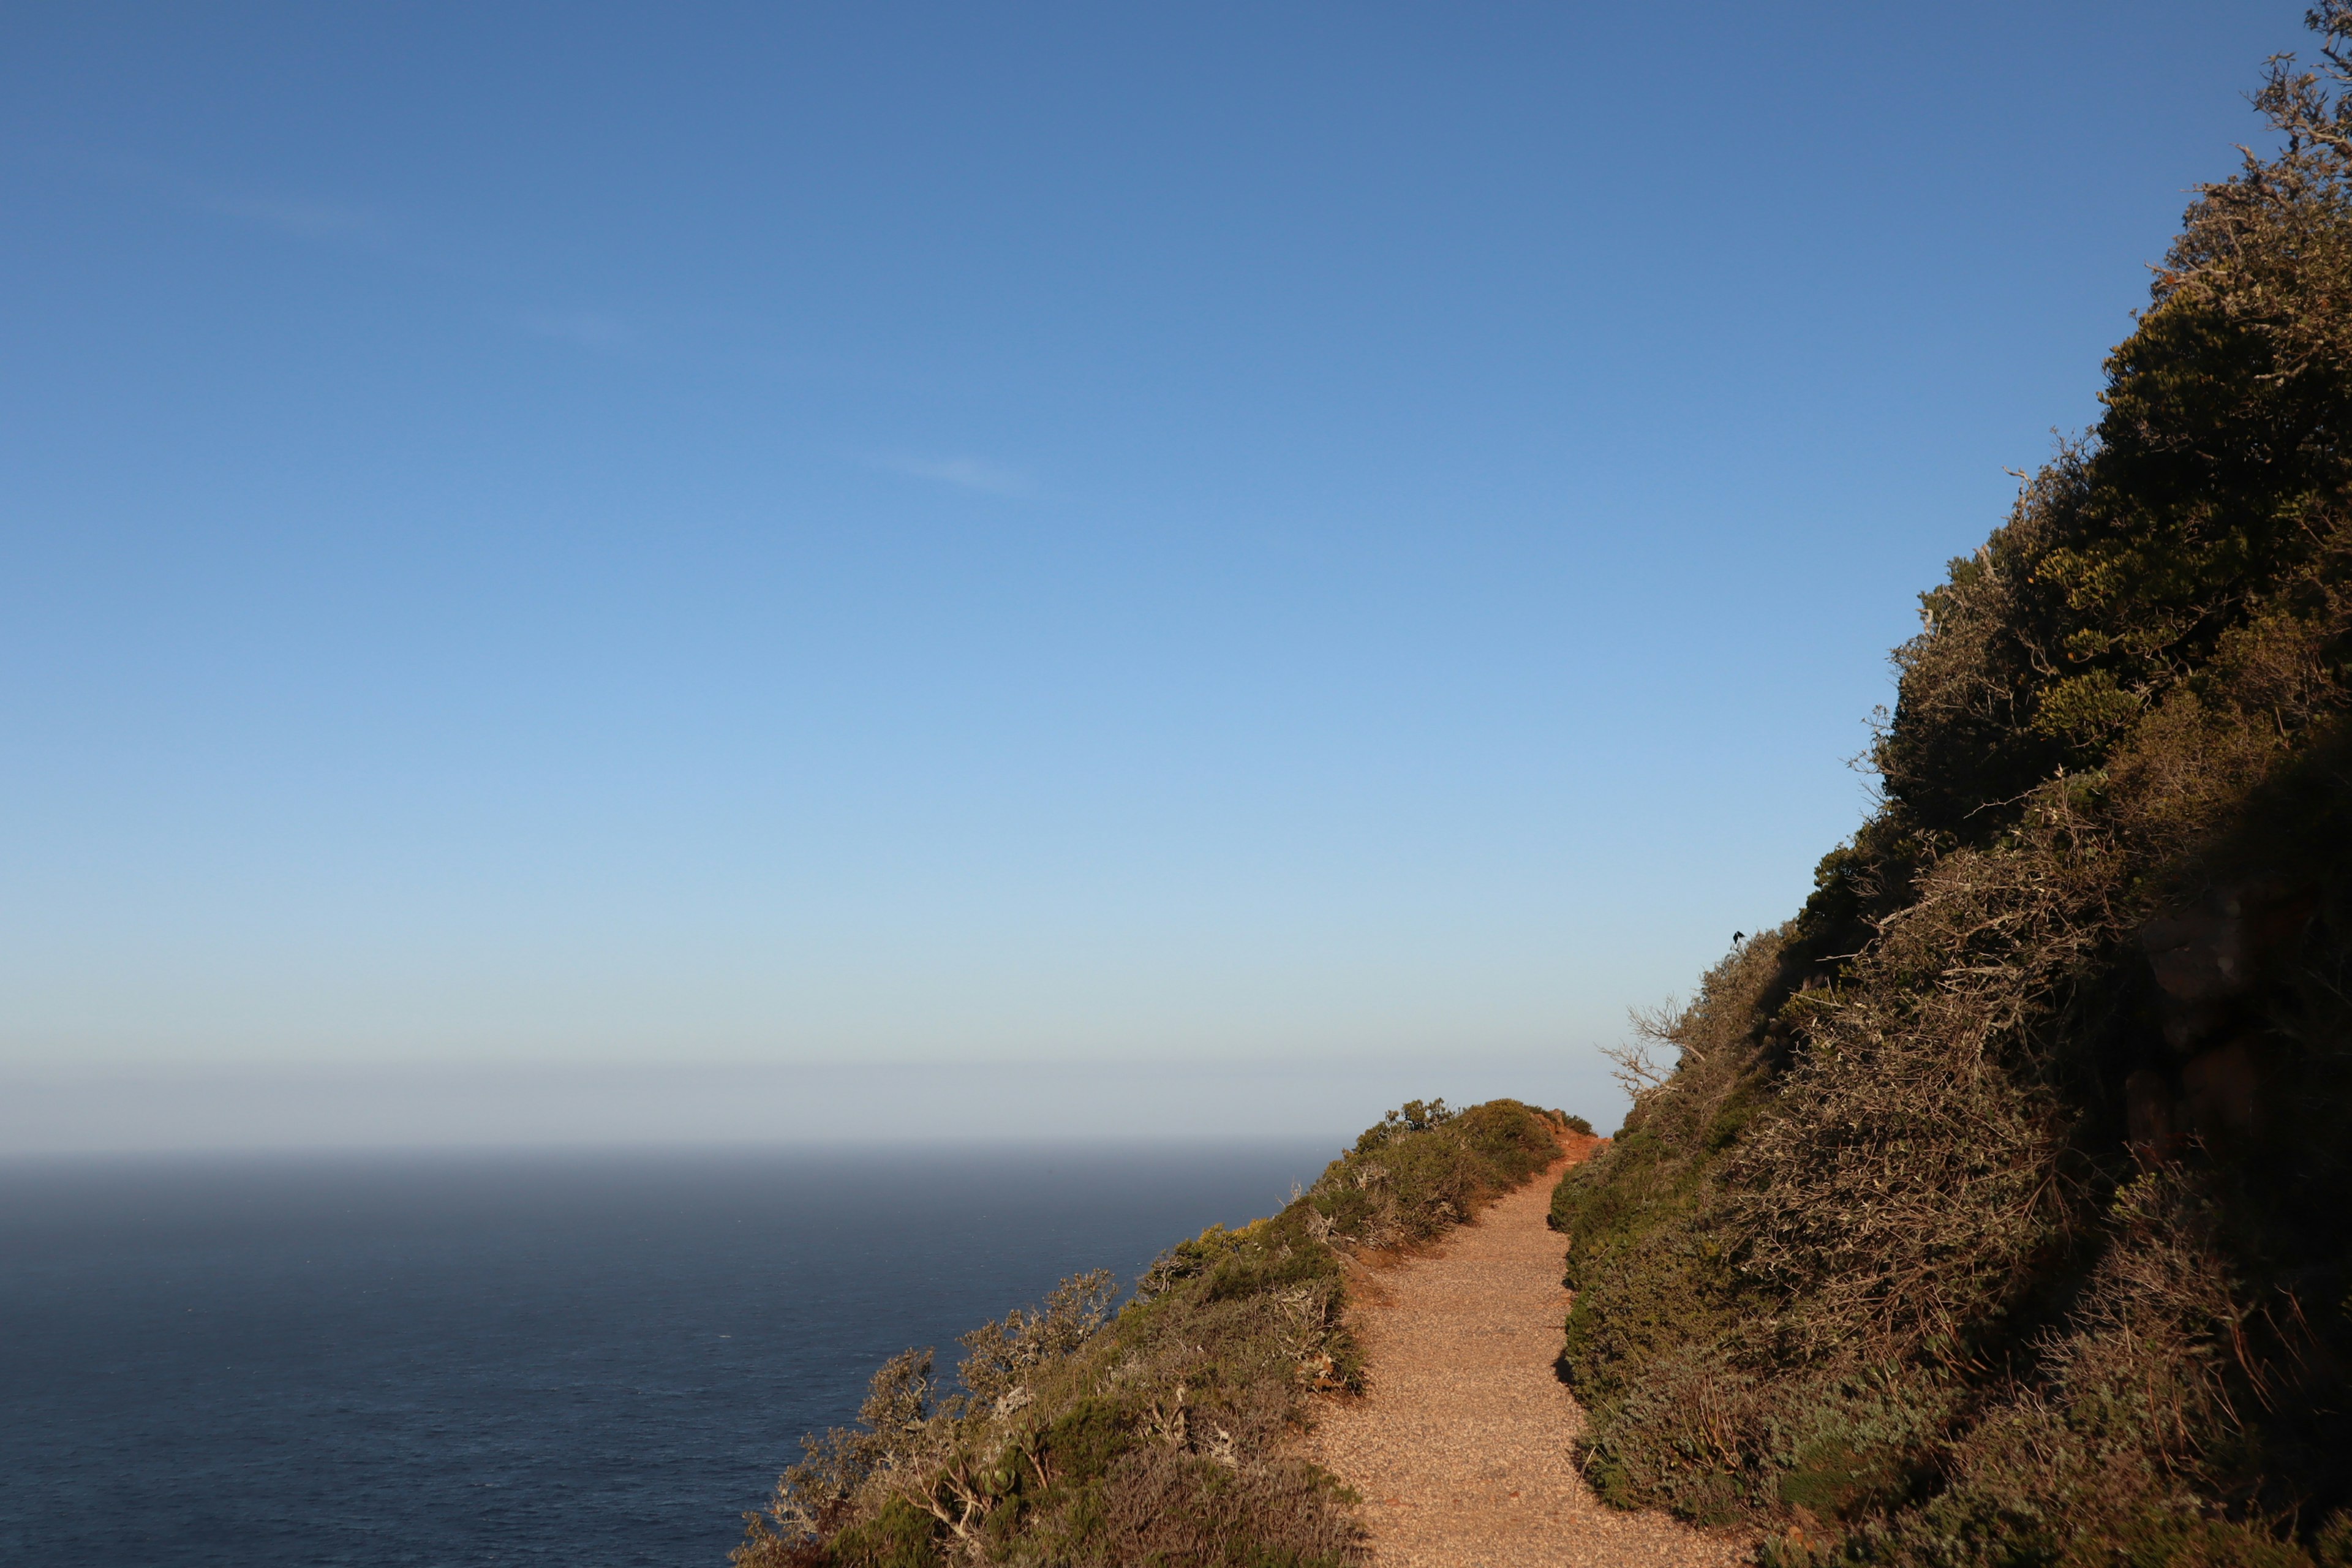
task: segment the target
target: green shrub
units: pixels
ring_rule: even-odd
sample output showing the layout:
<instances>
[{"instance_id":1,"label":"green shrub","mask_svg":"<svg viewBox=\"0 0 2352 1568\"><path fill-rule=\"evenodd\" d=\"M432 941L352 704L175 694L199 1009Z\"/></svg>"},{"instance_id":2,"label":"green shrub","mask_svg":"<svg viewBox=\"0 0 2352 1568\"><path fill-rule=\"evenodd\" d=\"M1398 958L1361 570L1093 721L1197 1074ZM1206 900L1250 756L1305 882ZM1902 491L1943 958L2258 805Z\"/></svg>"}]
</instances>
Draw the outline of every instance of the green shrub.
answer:
<instances>
[{"instance_id":1,"label":"green shrub","mask_svg":"<svg viewBox=\"0 0 2352 1568\"><path fill-rule=\"evenodd\" d=\"M1453 1114L1438 1100L1417 1124L1395 1111L1328 1167L1307 1195L1318 1237L1376 1249L1416 1245L1468 1217L1479 1204L1539 1173L1558 1159L1559 1122L1517 1100L1498 1100ZM1423 1108L1417 1100L1405 1108L1407 1113Z\"/></svg>"}]
</instances>

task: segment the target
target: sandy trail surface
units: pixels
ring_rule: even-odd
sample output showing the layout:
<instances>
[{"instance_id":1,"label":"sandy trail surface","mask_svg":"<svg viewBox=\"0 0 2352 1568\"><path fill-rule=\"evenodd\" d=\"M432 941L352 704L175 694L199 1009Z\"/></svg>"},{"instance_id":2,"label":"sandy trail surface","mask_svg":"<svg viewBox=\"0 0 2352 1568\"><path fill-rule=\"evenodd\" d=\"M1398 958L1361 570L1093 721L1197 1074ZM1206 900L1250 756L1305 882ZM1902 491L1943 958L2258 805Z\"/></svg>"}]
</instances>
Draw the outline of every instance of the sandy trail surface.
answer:
<instances>
[{"instance_id":1,"label":"sandy trail surface","mask_svg":"<svg viewBox=\"0 0 2352 1568\"><path fill-rule=\"evenodd\" d=\"M1503 1198L1435 1250L1389 1268L1351 1268L1349 1324L1369 1357L1368 1394L1323 1402L1312 1440L1318 1460L1362 1494L1374 1562L1381 1568L1540 1568L1624 1563L1721 1568L1748 1560L1745 1542L1685 1527L1661 1514L1626 1514L1601 1505L1577 1472L1570 1446L1584 1415L1553 1371L1570 1295L1560 1284L1563 1239L1546 1226L1549 1194L1566 1158L1553 1171ZM1577 1139L1579 1158L1592 1145Z\"/></svg>"}]
</instances>

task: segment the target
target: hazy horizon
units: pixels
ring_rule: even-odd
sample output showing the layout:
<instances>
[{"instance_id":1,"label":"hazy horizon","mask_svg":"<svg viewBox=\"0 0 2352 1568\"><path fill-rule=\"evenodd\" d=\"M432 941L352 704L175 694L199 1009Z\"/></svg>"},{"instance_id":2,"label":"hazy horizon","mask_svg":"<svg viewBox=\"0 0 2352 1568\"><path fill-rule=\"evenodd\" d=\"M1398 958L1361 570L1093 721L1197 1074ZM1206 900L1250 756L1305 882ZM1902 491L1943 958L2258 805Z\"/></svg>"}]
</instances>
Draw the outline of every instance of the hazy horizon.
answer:
<instances>
[{"instance_id":1,"label":"hazy horizon","mask_svg":"<svg viewBox=\"0 0 2352 1568\"><path fill-rule=\"evenodd\" d=\"M1807 896L1814 862L1861 820L1868 783L1850 769L1924 590L2003 518L2021 470L2096 416L2100 355L2125 334L2193 184L2234 169L2261 60L2305 46L2300 5L2110 5L1904 12L1823 4L1720 16L1591 7L855 8L19 9L2 25L0 503L6 907L0 914L0 1152L843 1136L1359 1127L1403 1097L1526 1095L1612 1123L1623 1103L1592 1049Z\"/></svg>"},{"instance_id":2,"label":"hazy horizon","mask_svg":"<svg viewBox=\"0 0 2352 1568\"><path fill-rule=\"evenodd\" d=\"M387 1065L294 1068L79 1071L0 1079L0 1156L84 1153L578 1149L586 1147L781 1149L915 1143L967 1146L1184 1143L1228 1140L1328 1142L1334 1153L1389 1107L1439 1093L1461 1104L1509 1095L1614 1122L1614 1110L1580 1097L1576 1065L1512 1058L1444 1063L1406 1058L1341 1063L978 1062L621 1066L578 1068Z\"/></svg>"}]
</instances>

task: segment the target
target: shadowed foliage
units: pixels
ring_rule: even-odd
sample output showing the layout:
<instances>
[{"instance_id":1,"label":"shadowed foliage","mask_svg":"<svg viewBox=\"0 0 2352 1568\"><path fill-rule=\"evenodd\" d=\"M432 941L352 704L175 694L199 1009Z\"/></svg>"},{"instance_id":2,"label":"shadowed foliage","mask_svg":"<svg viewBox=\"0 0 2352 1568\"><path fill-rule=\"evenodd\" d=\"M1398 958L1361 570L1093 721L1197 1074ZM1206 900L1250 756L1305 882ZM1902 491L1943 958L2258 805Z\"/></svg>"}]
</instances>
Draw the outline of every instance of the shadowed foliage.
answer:
<instances>
[{"instance_id":1,"label":"shadowed foliage","mask_svg":"<svg viewBox=\"0 0 2352 1568\"><path fill-rule=\"evenodd\" d=\"M2323 68L2276 61L2257 101L2285 145L2198 195L2132 336L2111 355L2101 422L2026 482L2008 522L1923 599L1923 631L1895 653L1900 697L1875 745L1882 807L1820 867L1814 896L1789 924L1736 945L1683 1013L1646 1022L1672 1061L1627 1053L1637 1103L1613 1146L1562 1180L1552 1215L1570 1241L1564 1371L1592 1415L1581 1459L1609 1500L1763 1527L1769 1563L2352 1564L2352 6L2332 0L2314 14Z\"/></svg>"}]
</instances>

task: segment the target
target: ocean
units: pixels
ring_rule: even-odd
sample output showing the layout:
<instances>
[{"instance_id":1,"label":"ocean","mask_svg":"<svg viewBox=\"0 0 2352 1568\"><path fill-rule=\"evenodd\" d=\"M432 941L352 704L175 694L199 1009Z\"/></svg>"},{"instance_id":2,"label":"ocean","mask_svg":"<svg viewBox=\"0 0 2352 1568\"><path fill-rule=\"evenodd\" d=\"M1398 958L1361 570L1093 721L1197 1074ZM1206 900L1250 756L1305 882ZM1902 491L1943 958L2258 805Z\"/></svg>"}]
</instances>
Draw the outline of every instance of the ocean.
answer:
<instances>
[{"instance_id":1,"label":"ocean","mask_svg":"<svg viewBox=\"0 0 2352 1568\"><path fill-rule=\"evenodd\" d=\"M1087 1268L1108 1267L1129 1282L1159 1250L1212 1222L1235 1223L1277 1209L1337 1149L1292 1143L1150 1147L221 1157L24 1161L0 1165L0 1562L32 1568L71 1565L566 1564L568 1568L719 1568L806 1431L850 1421L874 1367L908 1345L936 1345L951 1369L958 1335Z\"/></svg>"}]
</instances>

